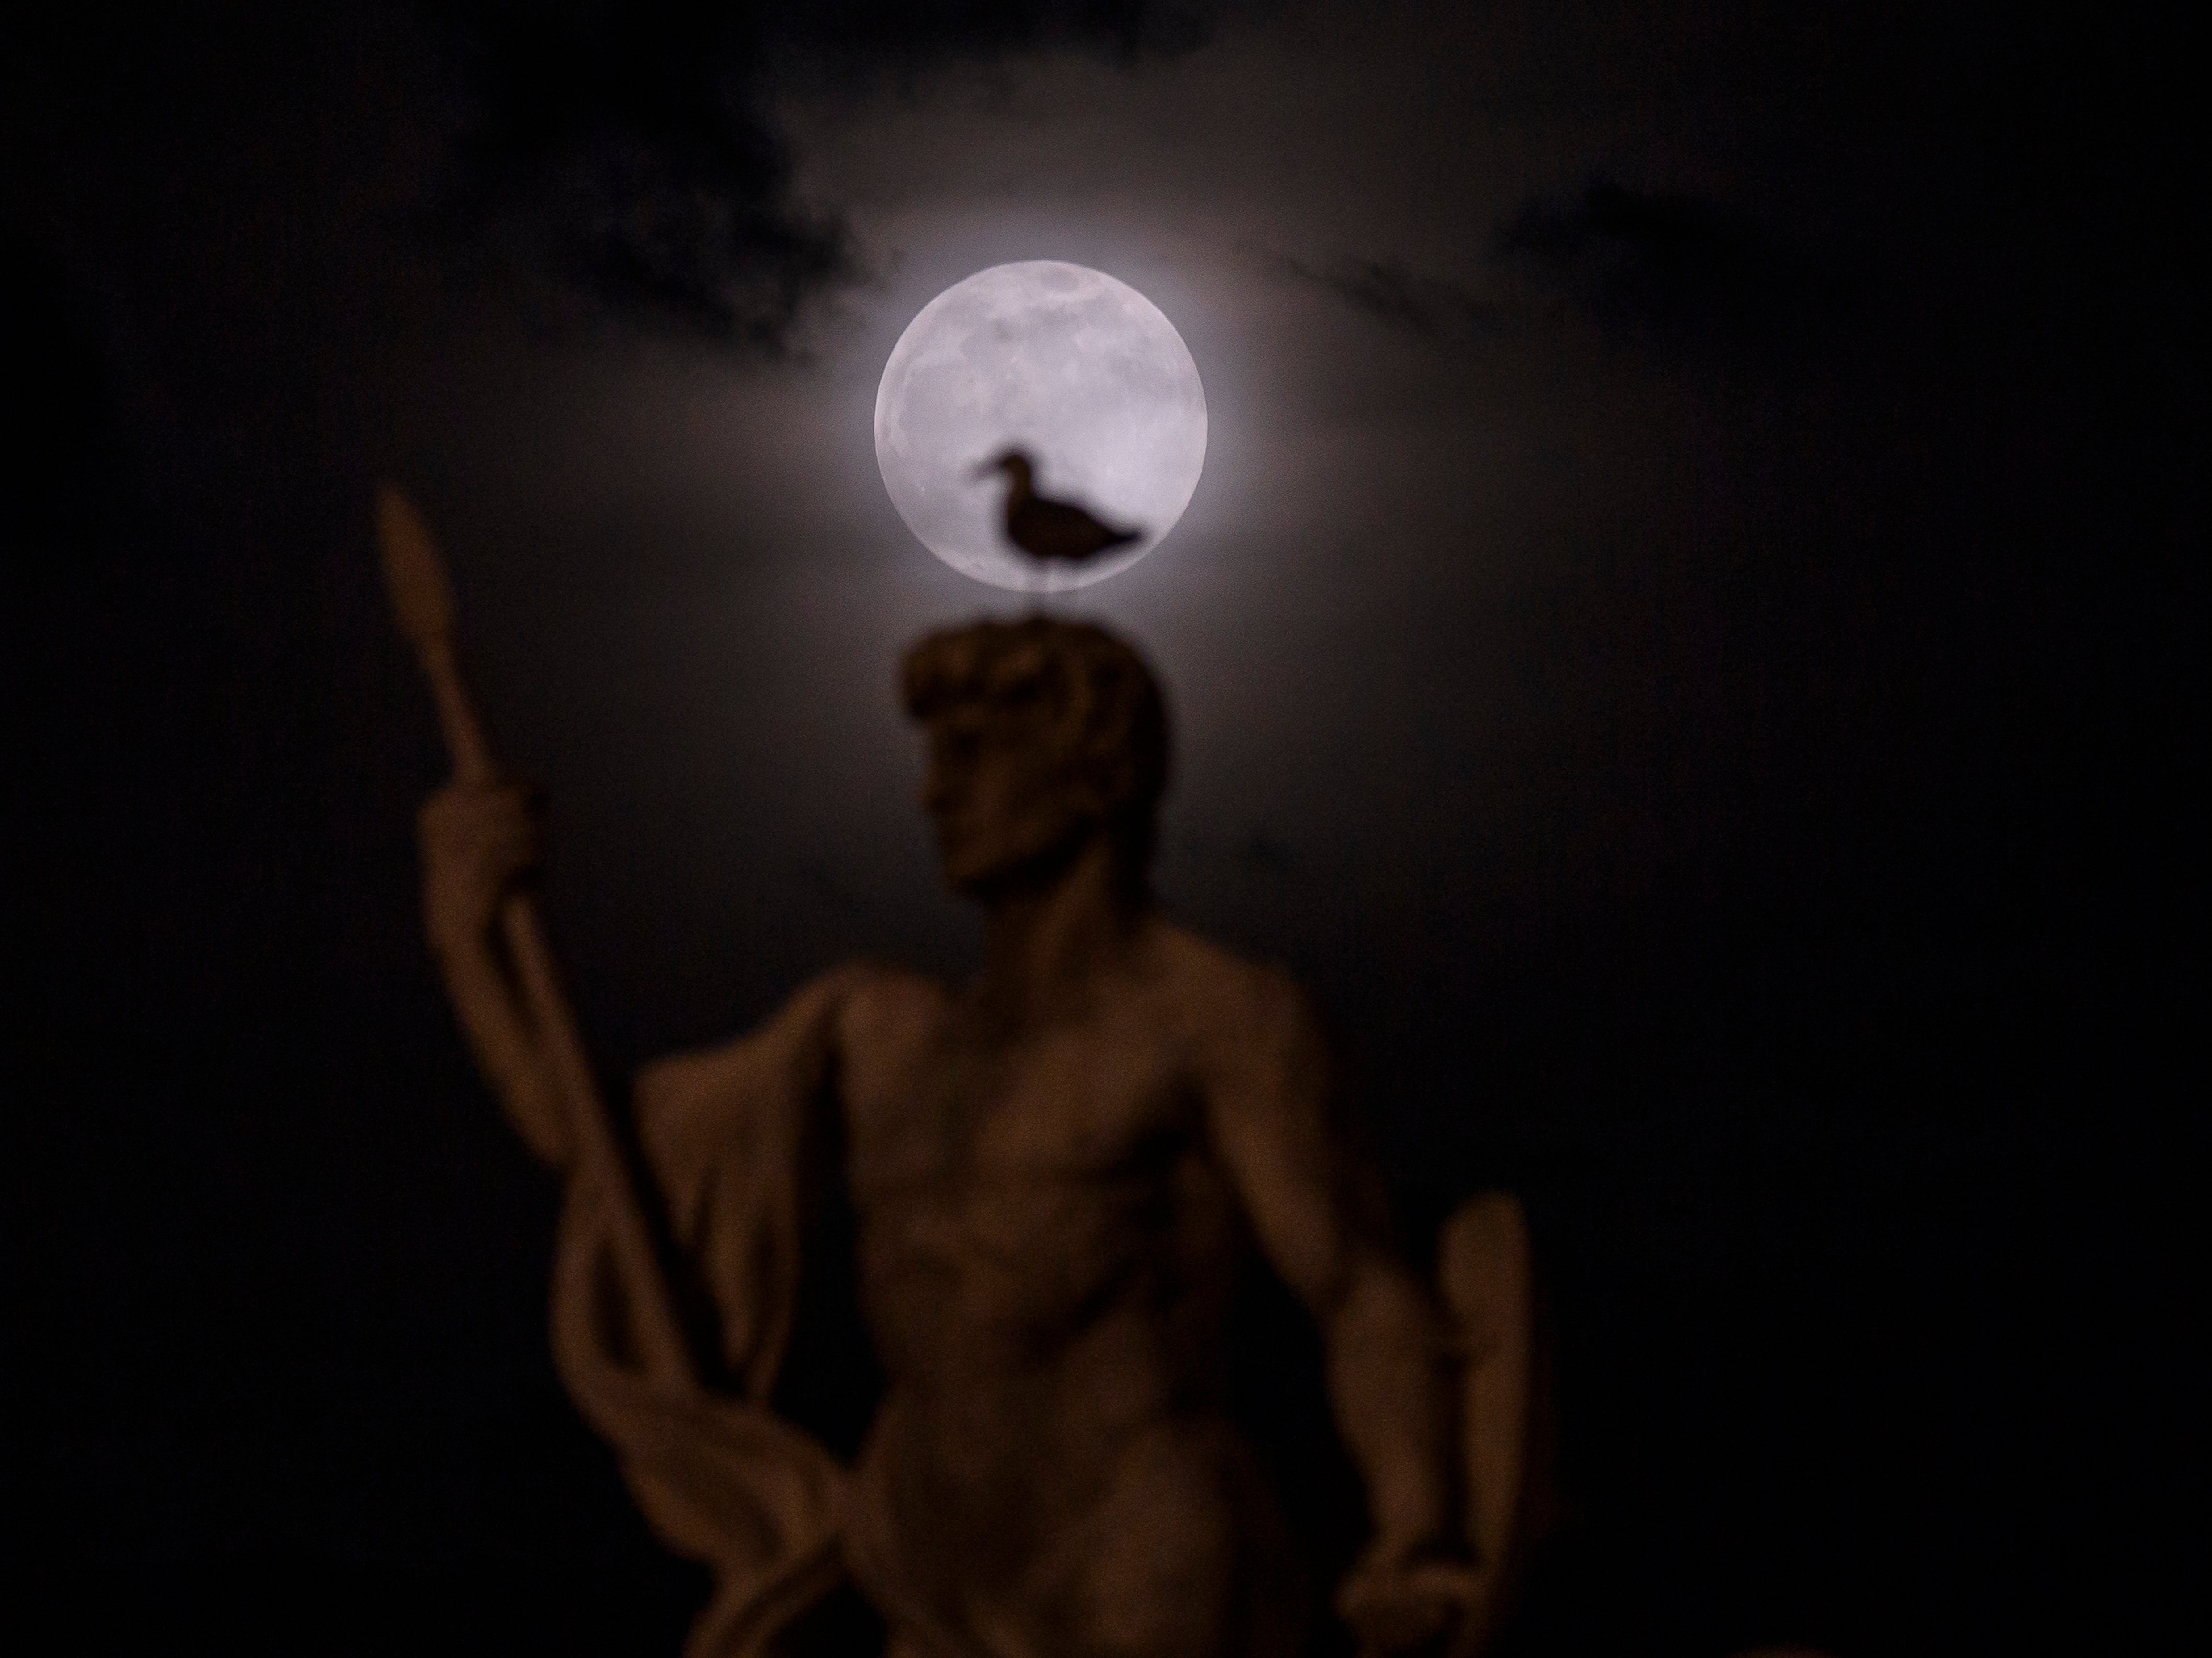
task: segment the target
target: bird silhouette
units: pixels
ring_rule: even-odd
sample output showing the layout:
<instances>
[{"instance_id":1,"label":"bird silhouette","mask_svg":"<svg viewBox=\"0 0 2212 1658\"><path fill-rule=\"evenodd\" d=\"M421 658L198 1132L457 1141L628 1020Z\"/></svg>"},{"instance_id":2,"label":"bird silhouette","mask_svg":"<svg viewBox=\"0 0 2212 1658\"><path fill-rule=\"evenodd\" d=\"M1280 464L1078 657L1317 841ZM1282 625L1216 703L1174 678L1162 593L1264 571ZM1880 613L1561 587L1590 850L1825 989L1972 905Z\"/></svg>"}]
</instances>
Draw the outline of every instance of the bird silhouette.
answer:
<instances>
[{"instance_id":1,"label":"bird silhouette","mask_svg":"<svg viewBox=\"0 0 2212 1658\"><path fill-rule=\"evenodd\" d=\"M1042 496L1034 490L1035 463L1030 453L1018 447L1008 447L978 467L975 475L979 479L1003 472L1009 481L1004 509L1004 530L1007 540L1041 570L1048 573L1054 563L1077 568L1115 550L1140 540L1146 532L1139 528L1111 528L1079 505Z\"/></svg>"}]
</instances>

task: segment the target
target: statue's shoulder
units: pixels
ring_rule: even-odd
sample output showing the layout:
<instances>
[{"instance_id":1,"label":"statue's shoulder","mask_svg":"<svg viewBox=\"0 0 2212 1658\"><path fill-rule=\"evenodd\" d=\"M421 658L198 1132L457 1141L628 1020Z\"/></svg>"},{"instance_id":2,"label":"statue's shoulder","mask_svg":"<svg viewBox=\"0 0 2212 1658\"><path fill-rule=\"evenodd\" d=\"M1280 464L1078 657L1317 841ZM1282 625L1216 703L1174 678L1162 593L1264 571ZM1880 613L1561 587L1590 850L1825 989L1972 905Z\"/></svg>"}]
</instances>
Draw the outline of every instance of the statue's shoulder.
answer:
<instances>
[{"instance_id":1,"label":"statue's shoulder","mask_svg":"<svg viewBox=\"0 0 2212 1658\"><path fill-rule=\"evenodd\" d=\"M640 1114L647 1122L692 1116L769 1092L782 1095L807 1090L832 1060L841 1029L854 1007L891 990L913 975L887 964L862 961L841 965L807 981L763 1023L728 1042L661 1057L641 1068L636 1083Z\"/></svg>"},{"instance_id":2,"label":"statue's shoulder","mask_svg":"<svg viewBox=\"0 0 2212 1658\"><path fill-rule=\"evenodd\" d=\"M1163 917L1152 922L1147 956L1151 975L1167 1006L1176 1009L1194 1034L1210 1037L1302 1039L1318 1030L1311 999L1295 976L1277 964L1252 958Z\"/></svg>"},{"instance_id":3,"label":"statue's shoulder","mask_svg":"<svg viewBox=\"0 0 2212 1658\"><path fill-rule=\"evenodd\" d=\"M948 995L940 981L888 961L859 960L839 966L805 983L771 1017L743 1035L716 1046L675 1054L649 1063L639 1073L636 1100L649 1135L654 1122L747 1109L747 1102L792 1100L814 1093L844 1052L879 1043L888 1033L910 1029L934 1017Z\"/></svg>"},{"instance_id":4,"label":"statue's shoulder","mask_svg":"<svg viewBox=\"0 0 2212 1658\"><path fill-rule=\"evenodd\" d=\"M859 1011L943 1005L950 993L941 980L897 963L869 957L851 963L814 981L800 993L800 998L815 997L838 1018Z\"/></svg>"},{"instance_id":5,"label":"statue's shoulder","mask_svg":"<svg viewBox=\"0 0 2212 1658\"><path fill-rule=\"evenodd\" d=\"M855 962L823 984L821 990L826 1043L842 1059L865 1065L902 1051L910 1051L941 1025L951 993L941 981L902 965L884 961Z\"/></svg>"}]
</instances>

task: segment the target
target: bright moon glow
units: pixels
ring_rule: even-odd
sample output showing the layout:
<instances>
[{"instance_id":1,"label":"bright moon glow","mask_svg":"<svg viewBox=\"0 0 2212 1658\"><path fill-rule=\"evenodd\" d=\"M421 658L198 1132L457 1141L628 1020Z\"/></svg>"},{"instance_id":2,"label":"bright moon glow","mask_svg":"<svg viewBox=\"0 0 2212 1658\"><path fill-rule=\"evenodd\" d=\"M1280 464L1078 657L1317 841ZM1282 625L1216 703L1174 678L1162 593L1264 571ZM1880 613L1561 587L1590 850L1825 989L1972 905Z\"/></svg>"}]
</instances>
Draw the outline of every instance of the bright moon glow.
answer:
<instances>
[{"instance_id":1,"label":"bright moon glow","mask_svg":"<svg viewBox=\"0 0 2212 1658\"><path fill-rule=\"evenodd\" d=\"M916 316L894 347L879 386L873 422L877 454L890 497L916 536L947 564L979 580L1018 592L1085 586L1127 568L1161 542L1183 513L1201 473L1208 431L1204 392L1193 357L1169 319L1138 291L1096 270L1058 261L1029 261L990 267L945 290ZM1050 566L1042 576L1004 539L1005 477L974 478L977 465L1012 445L1035 457L1039 495L1079 504L1114 527L1142 528L1143 538L1083 567Z\"/></svg>"}]
</instances>

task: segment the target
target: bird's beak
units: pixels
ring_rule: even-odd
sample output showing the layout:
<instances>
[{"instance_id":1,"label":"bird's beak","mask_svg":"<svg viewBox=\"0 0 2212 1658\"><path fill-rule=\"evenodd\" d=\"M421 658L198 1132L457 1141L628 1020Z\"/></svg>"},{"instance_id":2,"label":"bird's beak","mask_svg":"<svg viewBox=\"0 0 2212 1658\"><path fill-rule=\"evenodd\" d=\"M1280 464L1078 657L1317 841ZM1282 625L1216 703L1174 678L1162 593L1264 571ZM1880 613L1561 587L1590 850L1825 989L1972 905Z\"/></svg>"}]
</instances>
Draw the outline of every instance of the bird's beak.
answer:
<instances>
[{"instance_id":1,"label":"bird's beak","mask_svg":"<svg viewBox=\"0 0 2212 1658\"><path fill-rule=\"evenodd\" d=\"M978 463L971 472L971 478L976 481L984 480L1003 469L1002 459L995 458Z\"/></svg>"}]
</instances>

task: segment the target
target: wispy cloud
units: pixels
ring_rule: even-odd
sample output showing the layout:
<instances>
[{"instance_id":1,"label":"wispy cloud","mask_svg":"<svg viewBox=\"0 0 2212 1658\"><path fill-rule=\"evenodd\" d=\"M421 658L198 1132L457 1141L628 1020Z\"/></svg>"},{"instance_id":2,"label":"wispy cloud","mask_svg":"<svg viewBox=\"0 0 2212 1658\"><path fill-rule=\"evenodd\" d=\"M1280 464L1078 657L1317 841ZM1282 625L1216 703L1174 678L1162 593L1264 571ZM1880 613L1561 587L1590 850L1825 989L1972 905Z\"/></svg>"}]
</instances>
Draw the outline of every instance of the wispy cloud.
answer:
<instances>
[{"instance_id":1,"label":"wispy cloud","mask_svg":"<svg viewBox=\"0 0 2212 1658\"><path fill-rule=\"evenodd\" d=\"M1498 305L1458 283L1416 272L1403 262L1346 257L1317 265L1289 255L1277 254L1270 261L1278 276L1316 288L1382 325L1431 343L1463 342L1495 336L1509 328L1511 319Z\"/></svg>"},{"instance_id":2,"label":"wispy cloud","mask_svg":"<svg viewBox=\"0 0 2212 1658\"><path fill-rule=\"evenodd\" d=\"M796 66L831 76L903 76L954 58L986 58L1061 47L1097 52L1125 64L1191 50L1208 38L1212 8L1198 0L1086 0L1078 6L1043 0L923 7L886 0L823 0L791 7L756 0L575 0L554 6L477 0L430 10L456 58L464 90L446 187L431 217L445 244L471 264L536 279L550 295L581 301L629 319L650 319L758 351L781 351L810 299L860 274L859 253L835 209L797 201L787 144L766 111L775 76Z\"/></svg>"},{"instance_id":3,"label":"wispy cloud","mask_svg":"<svg viewBox=\"0 0 2212 1658\"><path fill-rule=\"evenodd\" d=\"M1844 283L1781 236L1716 204L1685 195L1638 192L1600 178L1571 198L1531 197L1494 228L1474 280L1431 275L1395 258L1344 255L1324 260L1274 252L1265 258L1277 277L1313 288L1385 328L1437 345L1469 345L1522 334L1547 319L1581 319L1624 343L1731 351L1800 338L1839 314Z\"/></svg>"},{"instance_id":4,"label":"wispy cloud","mask_svg":"<svg viewBox=\"0 0 2212 1658\"><path fill-rule=\"evenodd\" d=\"M1531 199L1497 228L1492 243L1494 262L1514 277L1581 313L1614 337L1662 344L1729 346L1774 341L1834 313L1840 286L1778 234L1716 203L1683 194L1641 192L1600 177L1571 199Z\"/></svg>"}]
</instances>

